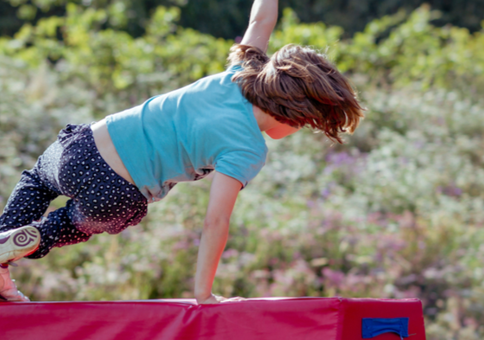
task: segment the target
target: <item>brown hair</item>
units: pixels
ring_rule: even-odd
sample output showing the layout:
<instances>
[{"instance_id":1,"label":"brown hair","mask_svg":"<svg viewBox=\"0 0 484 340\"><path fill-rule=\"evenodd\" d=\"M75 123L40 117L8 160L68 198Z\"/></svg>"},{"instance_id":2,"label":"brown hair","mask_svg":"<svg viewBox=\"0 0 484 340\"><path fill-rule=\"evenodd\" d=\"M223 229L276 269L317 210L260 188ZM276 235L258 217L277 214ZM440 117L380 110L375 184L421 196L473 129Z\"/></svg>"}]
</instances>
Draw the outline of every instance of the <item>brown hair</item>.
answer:
<instances>
[{"instance_id":1,"label":"brown hair","mask_svg":"<svg viewBox=\"0 0 484 340\"><path fill-rule=\"evenodd\" d=\"M363 109L357 100L356 93L347 80L324 56L311 48L294 45L285 45L270 58L258 48L252 46L235 44L232 48L228 60L230 64L242 64L243 70L235 74L232 80L238 83L246 99L280 122L295 127L309 126L324 132L329 139L342 143L340 132L353 132L363 117Z\"/></svg>"}]
</instances>

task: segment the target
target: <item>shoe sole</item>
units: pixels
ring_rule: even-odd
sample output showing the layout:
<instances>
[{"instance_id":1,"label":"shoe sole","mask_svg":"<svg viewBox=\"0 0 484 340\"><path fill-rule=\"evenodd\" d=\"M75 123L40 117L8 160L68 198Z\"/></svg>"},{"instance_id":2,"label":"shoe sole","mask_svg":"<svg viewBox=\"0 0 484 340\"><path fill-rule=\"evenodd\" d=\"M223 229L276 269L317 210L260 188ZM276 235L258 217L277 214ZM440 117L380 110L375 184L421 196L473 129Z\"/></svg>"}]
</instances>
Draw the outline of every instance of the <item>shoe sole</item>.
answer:
<instances>
[{"instance_id":1,"label":"shoe sole","mask_svg":"<svg viewBox=\"0 0 484 340\"><path fill-rule=\"evenodd\" d=\"M0 263L5 263L12 262L29 255L36 251L40 243L40 234L38 230L31 226L27 226L1 233L0 234Z\"/></svg>"}]
</instances>

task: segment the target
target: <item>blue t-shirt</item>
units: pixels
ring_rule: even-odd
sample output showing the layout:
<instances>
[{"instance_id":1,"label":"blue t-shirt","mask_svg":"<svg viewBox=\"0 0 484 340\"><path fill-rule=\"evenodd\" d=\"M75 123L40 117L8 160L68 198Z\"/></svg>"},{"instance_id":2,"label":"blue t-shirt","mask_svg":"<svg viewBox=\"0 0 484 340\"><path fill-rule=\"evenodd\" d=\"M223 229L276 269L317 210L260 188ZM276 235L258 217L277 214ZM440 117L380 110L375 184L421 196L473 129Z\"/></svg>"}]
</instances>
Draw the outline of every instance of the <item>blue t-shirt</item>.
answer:
<instances>
[{"instance_id":1,"label":"blue t-shirt","mask_svg":"<svg viewBox=\"0 0 484 340\"><path fill-rule=\"evenodd\" d=\"M230 80L236 71L241 70L241 66L232 66L225 72L203 78L192 84L177 90L151 98L141 105L107 117L107 127L117 152L137 186L150 202L162 199L177 182L199 180L214 170L236 179L244 186L257 175L265 163L267 152L266 144L253 113L252 104L246 100L237 84Z\"/></svg>"}]
</instances>

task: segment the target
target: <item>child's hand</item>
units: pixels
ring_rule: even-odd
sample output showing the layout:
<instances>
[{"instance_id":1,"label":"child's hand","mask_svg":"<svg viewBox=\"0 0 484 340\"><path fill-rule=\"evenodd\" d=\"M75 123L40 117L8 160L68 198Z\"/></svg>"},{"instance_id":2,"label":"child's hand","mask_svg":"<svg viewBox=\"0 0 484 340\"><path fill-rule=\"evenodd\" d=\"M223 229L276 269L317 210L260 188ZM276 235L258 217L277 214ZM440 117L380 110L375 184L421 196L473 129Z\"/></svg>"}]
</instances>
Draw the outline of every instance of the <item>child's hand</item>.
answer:
<instances>
[{"instance_id":1,"label":"child's hand","mask_svg":"<svg viewBox=\"0 0 484 340\"><path fill-rule=\"evenodd\" d=\"M198 304L215 304L227 302L243 301L247 299L240 297L227 298L220 296L216 296L218 295L210 294L212 295L208 298L204 300L200 301L197 300Z\"/></svg>"}]
</instances>

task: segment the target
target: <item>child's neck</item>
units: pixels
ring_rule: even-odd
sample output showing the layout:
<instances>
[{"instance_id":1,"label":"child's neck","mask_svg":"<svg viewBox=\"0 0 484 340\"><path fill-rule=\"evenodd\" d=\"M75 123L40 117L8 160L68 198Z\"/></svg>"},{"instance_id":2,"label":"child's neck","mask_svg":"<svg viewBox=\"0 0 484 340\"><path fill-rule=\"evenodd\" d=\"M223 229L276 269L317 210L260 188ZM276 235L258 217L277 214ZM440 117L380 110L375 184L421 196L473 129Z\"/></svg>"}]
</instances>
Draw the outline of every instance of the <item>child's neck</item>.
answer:
<instances>
[{"instance_id":1,"label":"child's neck","mask_svg":"<svg viewBox=\"0 0 484 340\"><path fill-rule=\"evenodd\" d=\"M260 108L257 106L253 105L253 112L261 132L263 132L271 129L278 126L280 123L276 121L273 117L266 113Z\"/></svg>"}]
</instances>

